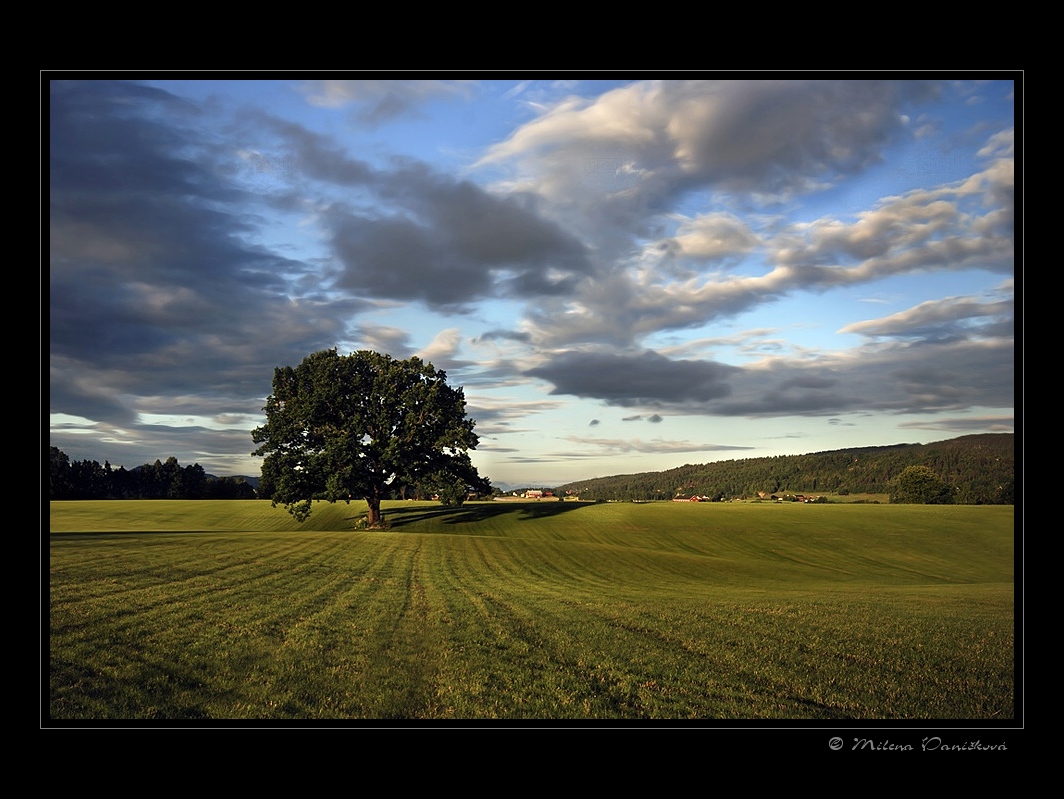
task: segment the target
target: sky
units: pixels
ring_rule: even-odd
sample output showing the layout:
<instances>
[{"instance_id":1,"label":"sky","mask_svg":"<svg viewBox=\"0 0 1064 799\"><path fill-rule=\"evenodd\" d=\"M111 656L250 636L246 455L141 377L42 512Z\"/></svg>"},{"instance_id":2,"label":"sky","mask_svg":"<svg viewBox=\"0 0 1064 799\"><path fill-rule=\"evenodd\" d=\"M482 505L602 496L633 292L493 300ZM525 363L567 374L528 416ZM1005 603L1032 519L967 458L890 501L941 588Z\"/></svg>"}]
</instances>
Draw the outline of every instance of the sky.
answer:
<instances>
[{"instance_id":1,"label":"sky","mask_svg":"<svg viewBox=\"0 0 1064 799\"><path fill-rule=\"evenodd\" d=\"M220 476L260 474L250 431L262 424L275 367L297 365L312 352L370 350L429 361L463 391L480 440L472 458L481 475L502 486L552 486L597 477L668 469L686 464L948 439L963 435L1015 431L1015 155L1016 73L948 74L903 80L862 73L795 79L784 75L592 80L531 72L498 80L463 72L437 80L353 73L340 80L299 72L253 79L199 80L167 73L42 79L42 116L48 127L48 437L68 457L130 468L170 457Z\"/></svg>"}]
</instances>

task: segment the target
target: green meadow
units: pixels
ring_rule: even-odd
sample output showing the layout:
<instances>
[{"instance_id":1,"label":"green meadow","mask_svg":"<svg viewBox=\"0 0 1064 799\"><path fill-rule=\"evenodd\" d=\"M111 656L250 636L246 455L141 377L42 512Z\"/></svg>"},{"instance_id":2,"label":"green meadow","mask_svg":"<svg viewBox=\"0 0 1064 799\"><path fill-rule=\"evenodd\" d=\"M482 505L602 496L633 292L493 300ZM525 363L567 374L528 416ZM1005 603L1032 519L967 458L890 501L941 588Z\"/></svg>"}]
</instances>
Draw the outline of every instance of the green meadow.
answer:
<instances>
[{"instance_id":1,"label":"green meadow","mask_svg":"<svg viewBox=\"0 0 1064 799\"><path fill-rule=\"evenodd\" d=\"M1014 510L1012 506L940 506L768 503L678 503L472 502L456 508L417 502L384 503L388 531L354 531L365 504L318 504L304 525L265 501L159 501L51 502L48 544L48 713L50 720L699 720L1003 720L1015 718Z\"/></svg>"}]
</instances>

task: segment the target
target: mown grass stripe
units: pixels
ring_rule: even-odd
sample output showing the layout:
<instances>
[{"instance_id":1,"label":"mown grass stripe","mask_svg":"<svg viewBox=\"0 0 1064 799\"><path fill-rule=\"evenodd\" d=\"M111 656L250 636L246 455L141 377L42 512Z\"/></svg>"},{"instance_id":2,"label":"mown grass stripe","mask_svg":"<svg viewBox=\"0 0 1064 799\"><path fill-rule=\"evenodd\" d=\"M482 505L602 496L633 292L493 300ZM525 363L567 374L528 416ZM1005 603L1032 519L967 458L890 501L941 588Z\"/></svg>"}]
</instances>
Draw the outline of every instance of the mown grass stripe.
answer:
<instances>
[{"instance_id":1,"label":"mown grass stripe","mask_svg":"<svg viewBox=\"0 0 1064 799\"><path fill-rule=\"evenodd\" d=\"M314 508L321 529L252 530L254 521L279 511L262 502L231 502L225 511L186 502L160 506L159 527L184 524L203 533L122 531L120 503L54 503L49 552L49 711L52 719L946 719L1011 718L1016 713L1012 513L1001 508L919 511L886 506L803 508L637 506L590 505L567 511L396 503L384 510L395 525L389 532L352 532L355 505ZM143 509L125 521L145 527Z\"/></svg>"}]
</instances>

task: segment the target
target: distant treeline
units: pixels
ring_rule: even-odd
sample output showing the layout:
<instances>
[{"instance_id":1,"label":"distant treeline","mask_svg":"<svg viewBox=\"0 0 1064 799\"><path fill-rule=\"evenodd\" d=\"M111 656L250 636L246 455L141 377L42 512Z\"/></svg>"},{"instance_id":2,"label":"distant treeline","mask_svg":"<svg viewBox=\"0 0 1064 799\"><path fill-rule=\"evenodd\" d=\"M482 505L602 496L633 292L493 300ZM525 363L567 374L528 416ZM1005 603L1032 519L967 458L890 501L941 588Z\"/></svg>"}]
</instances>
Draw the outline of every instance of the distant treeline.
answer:
<instances>
[{"instance_id":1,"label":"distant treeline","mask_svg":"<svg viewBox=\"0 0 1064 799\"><path fill-rule=\"evenodd\" d=\"M123 467L115 469L106 461L102 466L96 461L70 461L67 455L53 445L50 450L49 495L50 500L114 499L253 499L257 496L254 488L244 477L217 477L207 474L199 464L181 467L176 458L171 456L164 462L160 460L127 470Z\"/></svg>"},{"instance_id":2,"label":"distant treeline","mask_svg":"<svg viewBox=\"0 0 1064 799\"><path fill-rule=\"evenodd\" d=\"M927 466L950 488L954 504L1014 504L1015 474L1014 434L979 434L928 444L903 444L830 451L802 455L756 458L687 465L670 470L590 479L556 487L559 495L574 494L586 499L631 501L667 500L679 496L704 496L717 501L775 495L872 494L891 494L897 477L909 466Z\"/></svg>"}]
</instances>

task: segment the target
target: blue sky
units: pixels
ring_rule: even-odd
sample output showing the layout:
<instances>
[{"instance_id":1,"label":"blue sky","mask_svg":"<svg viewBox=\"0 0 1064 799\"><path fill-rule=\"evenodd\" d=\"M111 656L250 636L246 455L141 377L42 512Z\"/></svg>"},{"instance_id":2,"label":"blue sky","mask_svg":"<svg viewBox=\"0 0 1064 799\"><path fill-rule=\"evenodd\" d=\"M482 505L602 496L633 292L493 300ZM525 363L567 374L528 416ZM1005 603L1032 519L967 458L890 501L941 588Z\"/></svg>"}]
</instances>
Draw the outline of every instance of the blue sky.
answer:
<instances>
[{"instance_id":1,"label":"blue sky","mask_svg":"<svg viewBox=\"0 0 1064 799\"><path fill-rule=\"evenodd\" d=\"M935 440L1014 429L1015 77L956 74L905 81L858 74L737 79L708 72L706 80L564 80L532 73L504 79L330 79L297 73L280 80L192 80L161 75L49 81L49 440L72 458L131 467L171 456L219 475L259 473L249 432L260 424L274 369L322 349L367 349L429 360L463 390L481 442L472 458L483 476L511 485L547 485L712 461Z\"/></svg>"}]
</instances>

